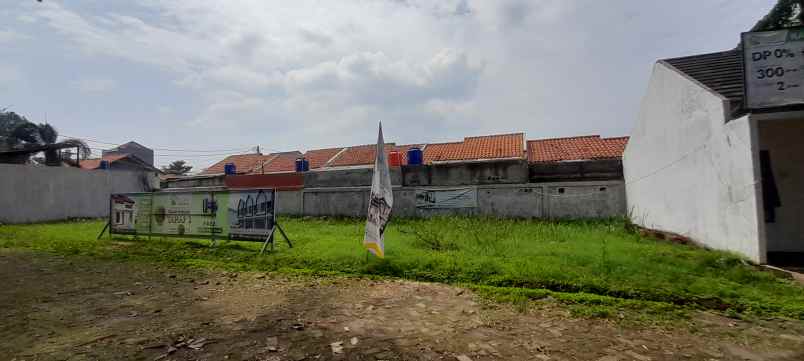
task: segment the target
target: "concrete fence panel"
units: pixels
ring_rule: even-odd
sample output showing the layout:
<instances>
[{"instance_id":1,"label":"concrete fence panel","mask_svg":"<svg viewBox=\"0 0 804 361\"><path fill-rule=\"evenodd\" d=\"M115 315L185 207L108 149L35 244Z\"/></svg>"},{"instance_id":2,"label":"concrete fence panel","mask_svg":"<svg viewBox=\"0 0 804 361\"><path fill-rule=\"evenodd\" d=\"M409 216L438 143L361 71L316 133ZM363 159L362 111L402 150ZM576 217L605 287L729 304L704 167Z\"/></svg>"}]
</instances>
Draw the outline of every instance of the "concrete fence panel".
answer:
<instances>
[{"instance_id":1,"label":"concrete fence panel","mask_svg":"<svg viewBox=\"0 0 804 361\"><path fill-rule=\"evenodd\" d=\"M104 217L108 215L109 195L113 193L148 191L154 184L154 177L146 173L126 171L93 170L59 167L45 167L22 165L0 164L0 223L27 223L58 220L73 218L85 218Z\"/></svg>"}]
</instances>

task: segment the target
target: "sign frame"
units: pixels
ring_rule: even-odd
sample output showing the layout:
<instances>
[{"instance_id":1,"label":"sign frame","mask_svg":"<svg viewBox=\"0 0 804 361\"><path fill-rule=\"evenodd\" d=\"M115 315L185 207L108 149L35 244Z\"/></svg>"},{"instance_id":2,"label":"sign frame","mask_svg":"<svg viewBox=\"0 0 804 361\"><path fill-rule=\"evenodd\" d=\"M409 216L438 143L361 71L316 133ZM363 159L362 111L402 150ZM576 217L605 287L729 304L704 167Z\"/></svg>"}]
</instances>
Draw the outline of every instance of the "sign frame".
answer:
<instances>
[{"instance_id":1,"label":"sign frame","mask_svg":"<svg viewBox=\"0 0 804 361\"><path fill-rule=\"evenodd\" d=\"M109 195L109 212L106 224L96 239L100 239L108 229L109 239L114 234L122 235L145 236L149 238L153 236L177 238L210 239L212 248L217 245L219 239L244 241L255 241L264 243L259 254L264 253L269 243L273 252L275 245L275 234L278 229L290 248L294 247L277 220L276 213L276 188L241 188L237 189L203 190L173 191L149 192L115 193ZM270 202L271 206L270 219L260 220L266 223L270 222L271 227L267 234L251 234L240 232L234 232L230 229L226 234L221 231L216 232L215 221L220 212L230 212L229 204L219 208L215 199L215 194L225 194L230 195L248 191L255 192L270 191L271 195ZM207 217L213 219L209 234L196 233L186 234L182 233L178 234L173 233L153 232L153 221L158 216L154 212L154 196L170 194L191 195L200 194L208 194L212 200L212 204L208 207L204 199L204 213L182 213L177 215L193 218L198 217ZM150 197L147 222L148 228L147 232L138 231L134 226L131 231L122 231L114 227L115 216L120 217L120 213L115 211L114 205L115 199L124 196L144 196ZM237 212L240 213L240 199ZM253 207L257 209L256 201ZM230 225L232 220L227 218ZM211 212L205 212L209 208Z\"/></svg>"},{"instance_id":2,"label":"sign frame","mask_svg":"<svg viewBox=\"0 0 804 361\"><path fill-rule=\"evenodd\" d=\"M774 30L742 32L740 36L740 63L742 67L742 73L743 107L746 111L760 113L778 111L799 110L804 108L804 98L803 96L801 102L785 104L762 106L751 106L749 103L750 96L748 81L748 71L746 41L746 37L750 34L785 31L795 31L804 32L804 25ZM798 71L802 73L802 82L801 87L804 87L804 59L801 67ZM804 58L804 51L799 57ZM801 41L804 45L804 40Z\"/></svg>"}]
</instances>

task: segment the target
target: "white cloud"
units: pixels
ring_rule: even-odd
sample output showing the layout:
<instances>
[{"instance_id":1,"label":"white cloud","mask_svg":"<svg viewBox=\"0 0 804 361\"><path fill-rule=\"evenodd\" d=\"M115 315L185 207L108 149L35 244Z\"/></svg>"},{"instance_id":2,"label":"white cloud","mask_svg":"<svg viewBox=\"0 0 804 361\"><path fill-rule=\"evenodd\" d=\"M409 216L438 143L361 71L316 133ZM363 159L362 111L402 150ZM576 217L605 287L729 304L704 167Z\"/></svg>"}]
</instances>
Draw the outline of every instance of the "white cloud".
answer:
<instances>
[{"instance_id":1,"label":"white cloud","mask_svg":"<svg viewBox=\"0 0 804 361\"><path fill-rule=\"evenodd\" d=\"M93 77L95 78L85 78L74 82L73 86L77 89L83 93L89 94L96 93L105 93L109 92L113 90L117 87L117 83L114 79Z\"/></svg>"},{"instance_id":2,"label":"white cloud","mask_svg":"<svg viewBox=\"0 0 804 361\"><path fill-rule=\"evenodd\" d=\"M59 49L69 53L71 63L53 65L52 72L76 73L85 91L107 91L116 87L84 74L99 64L121 83L152 68L152 79L134 79L148 86L120 89L109 96L128 96L137 91L150 95L171 92L171 112L160 111L157 103L136 116L164 119L165 127L175 129L191 124L201 129L182 142L201 142L212 136L249 144L274 142L274 147L303 148L371 142L375 123L382 119L391 141L414 142L436 139L459 139L465 135L524 130L532 138L596 133L619 136L631 128L653 62L660 58L732 48L742 32L772 5L769 0L748 0L737 2L648 2L633 0L586 2L563 0L429 0L319 1L243 0L222 5L216 0L141 0L104 6L101 10L78 3L49 1L12 8L11 15L35 41L25 42L43 53ZM25 69L25 77L47 77L34 69ZM8 51L23 60L26 53L13 47ZM87 112L79 115L89 122L97 115ZM52 94L49 98L74 100L63 94ZM142 71L136 75L127 74L129 65Z\"/></svg>"}]
</instances>

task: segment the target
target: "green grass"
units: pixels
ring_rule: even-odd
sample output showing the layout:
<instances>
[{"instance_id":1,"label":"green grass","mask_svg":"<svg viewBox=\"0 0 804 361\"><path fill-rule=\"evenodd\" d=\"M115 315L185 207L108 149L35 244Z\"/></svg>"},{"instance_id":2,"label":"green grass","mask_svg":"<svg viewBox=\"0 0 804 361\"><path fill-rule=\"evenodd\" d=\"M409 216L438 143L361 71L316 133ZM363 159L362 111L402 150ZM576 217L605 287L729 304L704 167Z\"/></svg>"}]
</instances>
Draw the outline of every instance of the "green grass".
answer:
<instances>
[{"instance_id":1,"label":"green grass","mask_svg":"<svg viewBox=\"0 0 804 361\"><path fill-rule=\"evenodd\" d=\"M625 310L639 310L647 314L670 315L689 309L709 309L740 317L769 316L804 319L804 288L743 263L740 258L731 254L647 239L626 230L623 220L562 222L448 217L425 220L394 220L386 231L386 260L368 258L361 245L364 220L284 218L281 223L295 244L291 250L278 237L276 253L260 256L256 253L261 244L246 242L225 242L214 250L207 247L208 241L153 238L149 241L142 238L132 244L123 242L132 237L94 239L104 224L94 221L0 226L0 247L29 249L66 254L77 254L105 258L166 262L183 266L319 274L362 275L464 284L491 298L517 303L548 297L570 306L572 311L585 316L607 317Z\"/></svg>"}]
</instances>

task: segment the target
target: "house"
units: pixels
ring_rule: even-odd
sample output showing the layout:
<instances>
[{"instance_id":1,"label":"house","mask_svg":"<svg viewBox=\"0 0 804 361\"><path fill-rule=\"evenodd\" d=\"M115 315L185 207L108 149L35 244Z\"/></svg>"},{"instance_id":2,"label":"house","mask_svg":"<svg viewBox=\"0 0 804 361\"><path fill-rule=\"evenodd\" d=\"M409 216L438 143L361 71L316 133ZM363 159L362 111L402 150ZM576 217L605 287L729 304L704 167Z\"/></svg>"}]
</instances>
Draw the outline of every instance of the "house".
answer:
<instances>
[{"instance_id":1,"label":"house","mask_svg":"<svg viewBox=\"0 0 804 361\"><path fill-rule=\"evenodd\" d=\"M154 166L154 154L153 150L133 141L131 141L114 148L102 151L102 157L110 156L109 157L122 155L126 154L134 156L144 163L152 167Z\"/></svg>"},{"instance_id":2,"label":"house","mask_svg":"<svg viewBox=\"0 0 804 361\"><path fill-rule=\"evenodd\" d=\"M373 167L374 162L376 155L376 144L369 144L347 147L345 148L330 160L325 168L348 167ZM386 143L385 148L386 158L390 152L395 151L400 153L402 166L407 164L407 151L415 147L421 148L422 144L397 145L394 143Z\"/></svg>"},{"instance_id":3,"label":"house","mask_svg":"<svg viewBox=\"0 0 804 361\"><path fill-rule=\"evenodd\" d=\"M236 174L255 174L266 173L289 172L295 171L295 159L302 157L302 153L294 150L289 152L279 152L265 155L258 153L231 155L203 170L200 175L222 175L226 164L234 164Z\"/></svg>"},{"instance_id":4,"label":"house","mask_svg":"<svg viewBox=\"0 0 804 361\"><path fill-rule=\"evenodd\" d=\"M758 263L772 262L777 257L804 252L804 166L804 112L794 107L752 112L747 110L744 84L742 47L733 50L660 60L656 62L638 114L638 119L623 156L628 207L632 221L642 227L683 236L708 247L736 252Z\"/></svg>"},{"instance_id":5,"label":"house","mask_svg":"<svg viewBox=\"0 0 804 361\"><path fill-rule=\"evenodd\" d=\"M424 148L424 160L425 164L440 164L460 162L492 161L511 160L520 160L524 159L524 133L514 133L512 134L502 134L482 136L466 137L460 142L435 143L429 144Z\"/></svg>"},{"instance_id":6,"label":"house","mask_svg":"<svg viewBox=\"0 0 804 361\"><path fill-rule=\"evenodd\" d=\"M132 154L122 153L112 153L104 155L100 158L80 160L79 168L89 170L104 169L102 162L105 162L105 169L114 170L142 171L160 174L161 170L157 169L152 165L147 163L138 157Z\"/></svg>"},{"instance_id":7,"label":"house","mask_svg":"<svg viewBox=\"0 0 804 361\"><path fill-rule=\"evenodd\" d=\"M532 140L527 141L528 159L529 163L562 162L568 162L621 159L626 145L629 137L602 138L598 135L583 136Z\"/></svg>"},{"instance_id":8,"label":"house","mask_svg":"<svg viewBox=\"0 0 804 361\"><path fill-rule=\"evenodd\" d=\"M602 138L598 135L582 136L531 140L527 140L527 157L529 165L529 178L531 182L609 180L623 180L622 156L629 137Z\"/></svg>"}]
</instances>

